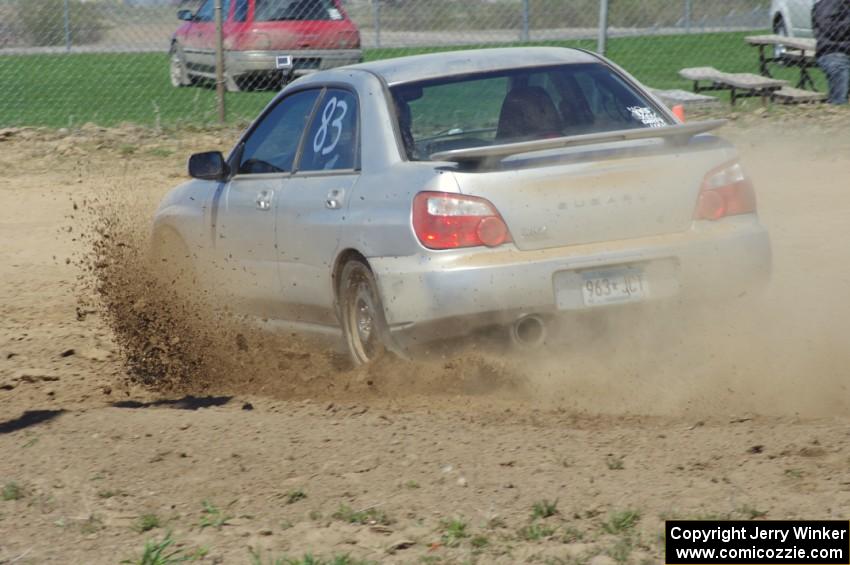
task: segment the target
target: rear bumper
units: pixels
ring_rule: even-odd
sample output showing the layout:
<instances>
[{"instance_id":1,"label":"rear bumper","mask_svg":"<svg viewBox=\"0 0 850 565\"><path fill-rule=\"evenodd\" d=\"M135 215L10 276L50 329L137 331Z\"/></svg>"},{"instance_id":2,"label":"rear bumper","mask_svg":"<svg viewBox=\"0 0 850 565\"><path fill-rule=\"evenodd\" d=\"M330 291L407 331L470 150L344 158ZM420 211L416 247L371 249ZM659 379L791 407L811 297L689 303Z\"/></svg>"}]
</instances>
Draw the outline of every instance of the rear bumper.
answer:
<instances>
[{"instance_id":1,"label":"rear bumper","mask_svg":"<svg viewBox=\"0 0 850 565\"><path fill-rule=\"evenodd\" d=\"M690 230L681 233L534 251L520 251L515 248L480 249L446 252L433 252L413 257L371 258L370 262L377 278L390 327L394 333L415 332L431 327L439 337L462 333L487 325L509 323L524 314L550 314L609 308L616 306L585 307L581 291L582 273L610 267L633 267L641 270L647 283L646 302L680 296L698 299L733 297L764 286L769 279L771 268L771 248L768 234L754 216L738 216L715 222L695 222Z\"/></svg>"},{"instance_id":2,"label":"rear bumper","mask_svg":"<svg viewBox=\"0 0 850 565\"><path fill-rule=\"evenodd\" d=\"M358 49L350 50L298 50L264 51L227 51L225 64L228 74L235 76L252 73L269 72L282 72L276 66L277 56L291 56L293 64L291 74L298 75L362 62L362 51Z\"/></svg>"}]
</instances>

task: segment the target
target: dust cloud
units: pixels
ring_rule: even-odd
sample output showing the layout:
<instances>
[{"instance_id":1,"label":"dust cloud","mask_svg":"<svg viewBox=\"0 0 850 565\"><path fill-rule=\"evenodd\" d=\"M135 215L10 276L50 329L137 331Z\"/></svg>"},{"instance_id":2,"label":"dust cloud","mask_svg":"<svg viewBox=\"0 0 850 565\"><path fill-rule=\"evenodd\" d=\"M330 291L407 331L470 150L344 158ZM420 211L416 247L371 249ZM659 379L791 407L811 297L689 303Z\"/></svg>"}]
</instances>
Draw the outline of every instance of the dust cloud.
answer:
<instances>
[{"instance_id":1,"label":"dust cloud","mask_svg":"<svg viewBox=\"0 0 850 565\"><path fill-rule=\"evenodd\" d=\"M850 206L850 136L846 129L795 128L792 138L787 127L779 124L722 132L734 140L758 193L760 218L770 231L773 248L773 271L769 285L762 292L707 304L661 304L622 315L601 317L577 330L575 342L548 356L538 357L529 367L531 385L540 401L580 411L620 414L684 415L692 417L764 415L812 417L846 416L850 411L850 374L850 250L847 219Z\"/></svg>"},{"instance_id":2,"label":"dust cloud","mask_svg":"<svg viewBox=\"0 0 850 565\"><path fill-rule=\"evenodd\" d=\"M91 298L108 321L123 355L129 378L159 390L228 390L283 398L318 397L333 401L456 395L484 396L504 402L590 414L682 416L696 418L759 415L817 417L847 415L850 404L846 373L850 356L850 248L845 239L849 204L850 134L820 129L798 132L788 141L781 126L760 126L752 130L734 129L722 133L736 142L755 184L761 218L771 232L774 253L773 278L764 292L710 304L654 304L569 320L567 338L537 350L505 355L474 345L466 351L408 361L388 358L353 370L343 354L294 334L273 334L242 323L201 291L197 280L179 276L164 257L150 257L148 233L156 198L119 185L84 202L89 252L80 263L85 272L82 296Z\"/></svg>"}]
</instances>

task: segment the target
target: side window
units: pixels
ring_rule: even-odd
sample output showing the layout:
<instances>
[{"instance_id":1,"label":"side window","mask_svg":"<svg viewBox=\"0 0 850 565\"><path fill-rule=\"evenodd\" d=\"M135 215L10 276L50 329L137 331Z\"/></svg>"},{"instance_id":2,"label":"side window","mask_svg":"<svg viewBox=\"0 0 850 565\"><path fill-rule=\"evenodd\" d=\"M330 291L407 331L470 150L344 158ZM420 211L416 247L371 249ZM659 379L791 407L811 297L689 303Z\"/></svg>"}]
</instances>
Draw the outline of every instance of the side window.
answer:
<instances>
[{"instance_id":1,"label":"side window","mask_svg":"<svg viewBox=\"0 0 850 565\"><path fill-rule=\"evenodd\" d=\"M338 89L328 89L319 106L306 135L301 159L298 171L345 170L354 169L357 158L359 133L358 128L358 108L356 96L349 91Z\"/></svg>"},{"instance_id":2,"label":"side window","mask_svg":"<svg viewBox=\"0 0 850 565\"><path fill-rule=\"evenodd\" d=\"M233 21L238 22L244 22L247 20L248 6L248 0L236 0L234 12Z\"/></svg>"},{"instance_id":3,"label":"side window","mask_svg":"<svg viewBox=\"0 0 850 565\"><path fill-rule=\"evenodd\" d=\"M215 20L215 0L206 0L199 9L196 14L195 21L202 22L211 22ZM223 21L227 20L229 14L230 0L222 0L222 17Z\"/></svg>"},{"instance_id":4,"label":"side window","mask_svg":"<svg viewBox=\"0 0 850 565\"><path fill-rule=\"evenodd\" d=\"M255 174L291 171L296 152L303 132L321 90L308 90L296 93L283 99L266 115L245 141L237 174Z\"/></svg>"},{"instance_id":5,"label":"side window","mask_svg":"<svg viewBox=\"0 0 850 565\"><path fill-rule=\"evenodd\" d=\"M215 4L214 0L206 0L201 6L198 10L195 15L195 21L205 22L212 21L214 17L214 10Z\"/></svg>"},{"instance_id":6,"label":"side window","mask_svg":"<svg viewBox=\"0 0 850 565\"><path fill-rule=\"evenodd\" d=\"M595 123L601 127L614 126L641 127L658 127L667 125L666 120L658 115L619 78L611 72L597 69L577 74L576 79L595 117Z\"/></svg>"}]
</instances>

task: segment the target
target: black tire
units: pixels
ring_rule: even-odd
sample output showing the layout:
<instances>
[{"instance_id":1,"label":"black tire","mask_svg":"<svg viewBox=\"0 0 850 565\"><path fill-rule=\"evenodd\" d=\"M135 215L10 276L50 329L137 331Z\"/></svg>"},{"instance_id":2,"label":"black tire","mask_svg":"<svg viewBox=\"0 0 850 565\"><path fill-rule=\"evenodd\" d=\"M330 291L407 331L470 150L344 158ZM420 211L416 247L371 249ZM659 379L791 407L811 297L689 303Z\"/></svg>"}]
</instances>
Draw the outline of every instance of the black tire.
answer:
<instances>
[{"instance_id":1,"label":"black tire","mask_svg":"<svg viewBox=\"0 0 850 565\"><path fill-rule=\"evenodd\" d=\"M338 298L338 309L345 342L352 362L358 366L372 362L390 352L396 353L396 348L392 341L374 276L368 266L359 260L352 260L345 264L340 274Z\"/></svg>"},{"instance_id":2,"label":"black tire","mask_svg":"<svg viewBox=\"0 0 850 565\"><path fill-rule=\"evenodd\" d=\"M240 92L248 90L245 78L240 76L236 77L226 74L224 78L225 88L227 92Z\"/></svg>"},{"instance_id":3,"label":"black tire","mask_svg":"<svg viewBox=\"0 0 850 565\"><path fill-rule=\"evenodd\" d=\"M169 63L169 73L170 81L173 87L177 88L190 86L194 84L194 79L190 77L183 52L179 45L174 44L169 53L170 62Z\"/></svg>"}]
</instances>

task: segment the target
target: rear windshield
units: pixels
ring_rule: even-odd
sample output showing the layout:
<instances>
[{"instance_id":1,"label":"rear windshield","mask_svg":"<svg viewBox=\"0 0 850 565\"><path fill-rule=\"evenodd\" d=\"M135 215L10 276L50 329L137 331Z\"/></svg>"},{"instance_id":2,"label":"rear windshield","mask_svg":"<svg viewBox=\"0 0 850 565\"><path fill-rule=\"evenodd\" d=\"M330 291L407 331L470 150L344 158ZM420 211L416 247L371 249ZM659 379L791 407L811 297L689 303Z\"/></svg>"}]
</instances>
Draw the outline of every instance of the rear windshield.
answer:
<instances>
[{"instance_id":1,"label":"rear windshield","mask_svg":"<svg viewBox=\"0 0 850 565\"><path fill-rule=\"evenodd\" d=\"M332 0L256 0L254 21L288 21L311 20L339 20L344 19Z\"/></svg>"},{"instance_id":2,"label":"rear windshield","mask_svg":"<svg viewBox=\"0 0 850 565\"><path fill-rule=\"evenodd\" d=\"M403 143L410 159L427 160L431 154L442 151L607 131L670 125L669 121L647 97L603 64L593 63L519 69L403 84L391 88L396 108Z\"/></svg>"}]
</instances>

